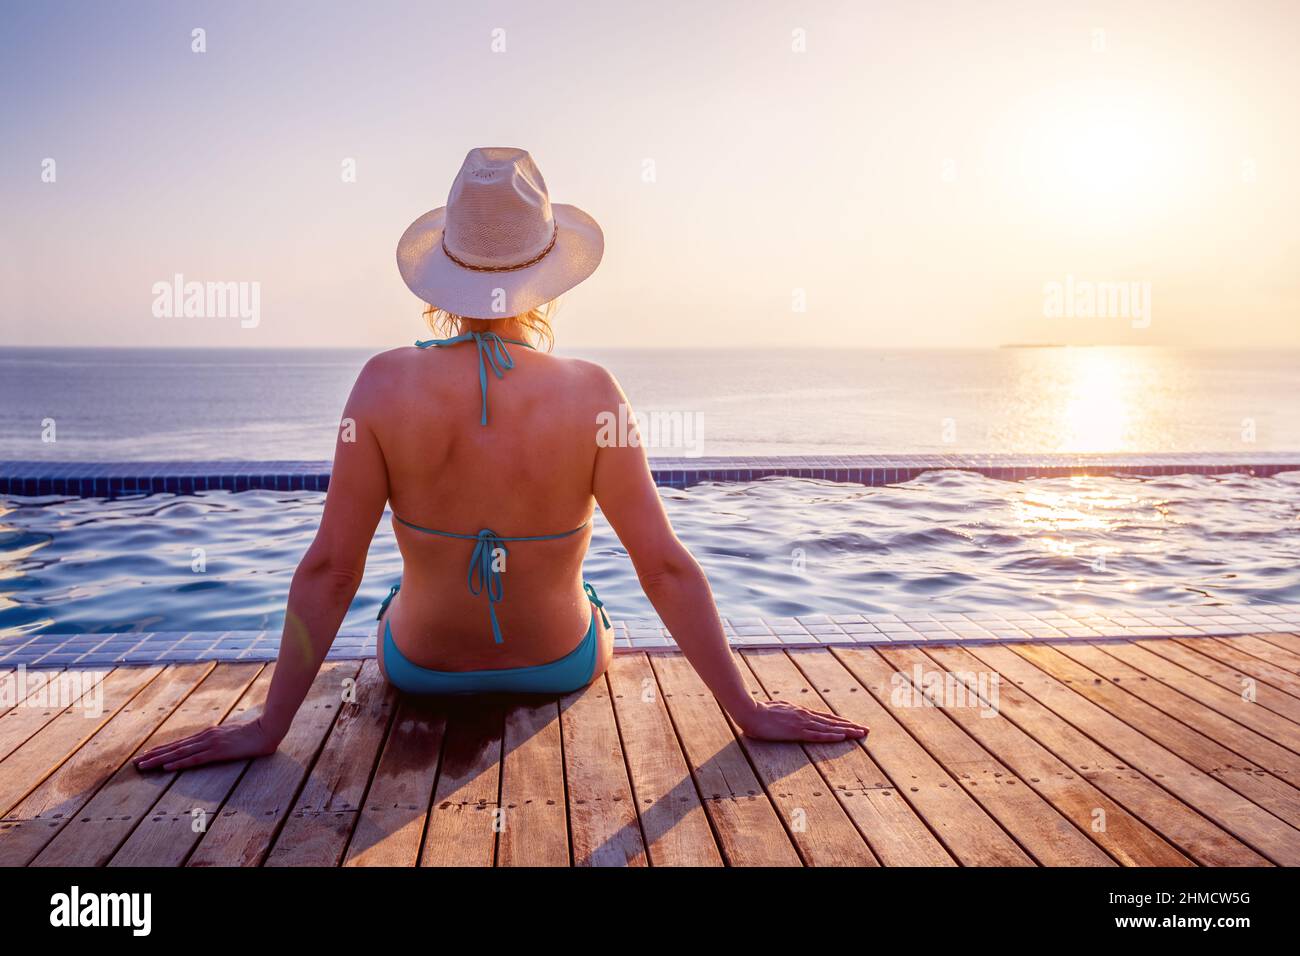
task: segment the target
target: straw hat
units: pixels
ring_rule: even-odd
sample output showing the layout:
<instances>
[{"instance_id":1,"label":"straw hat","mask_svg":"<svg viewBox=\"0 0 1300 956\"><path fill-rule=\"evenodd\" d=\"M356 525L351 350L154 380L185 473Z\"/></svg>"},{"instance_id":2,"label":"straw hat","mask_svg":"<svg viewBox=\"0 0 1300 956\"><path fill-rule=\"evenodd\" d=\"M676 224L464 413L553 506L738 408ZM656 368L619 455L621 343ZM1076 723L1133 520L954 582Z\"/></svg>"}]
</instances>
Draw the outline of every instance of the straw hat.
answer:
<instances>
[{"instance_id":1,"label":"straw hat","mask_svg":"<svg viewBox=\"0 0 1300 956\"><path fill-rule=\"evenodd\" d=\"M594 219L576 207L550 202L544 179L527 150L489 146L469 151L452 185L446 205L424 214L407 228L397 247L398 268L406 285L423 301L458 315L482 319L496 319L516 315L550 301L592 275L603 255L603 233Z\"/></svg>"}]
</instances>

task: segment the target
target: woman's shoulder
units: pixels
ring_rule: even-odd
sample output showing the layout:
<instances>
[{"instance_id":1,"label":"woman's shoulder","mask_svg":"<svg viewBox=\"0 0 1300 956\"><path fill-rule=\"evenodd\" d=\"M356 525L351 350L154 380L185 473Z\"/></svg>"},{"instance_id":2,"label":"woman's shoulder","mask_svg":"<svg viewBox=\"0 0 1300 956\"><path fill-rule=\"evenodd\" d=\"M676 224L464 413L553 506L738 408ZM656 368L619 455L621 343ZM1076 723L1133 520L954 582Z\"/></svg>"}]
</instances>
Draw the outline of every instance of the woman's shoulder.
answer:
<instances>
[{"instance_id":1,"label":"woman's shoulder","mask_svg":"<svg viewBox=\"0 0 1300 956\"><path fill-rule=\"evenodd\" d=\"M570 386L587 394L601 398L616 395L621 391L612 372L596 361L570 356L556 355L552 353L546 353L546 357L560 373L568 378Z\"/></svg>"},{"instance_id":2,"label":"woman's shoulder","mask_svg":"<svg viewBox=\"0 0 1300 956\"><path fill-rule=\"evenodd\" d=\"M423 351L413 346L402 346L376 353L366 360L359 371L353 389L353 395L382 401L393 392L399 392L409 386L409 379L417 373L416 365L419 358L424 357Z\"/></svg>"},{"instance_id":3,"label":"woman's shoulder","mask_svg":"<svg viewBox=\"0 0 1300 956\"><path fill-rule=\"evenodd\" d=\"M413 346L399 346L373 354L363 365L359 374L359 379L387 377L414 367L416 363L422 360L427 364L430 350L421 349Z\"/></svg>"}]
</instances>

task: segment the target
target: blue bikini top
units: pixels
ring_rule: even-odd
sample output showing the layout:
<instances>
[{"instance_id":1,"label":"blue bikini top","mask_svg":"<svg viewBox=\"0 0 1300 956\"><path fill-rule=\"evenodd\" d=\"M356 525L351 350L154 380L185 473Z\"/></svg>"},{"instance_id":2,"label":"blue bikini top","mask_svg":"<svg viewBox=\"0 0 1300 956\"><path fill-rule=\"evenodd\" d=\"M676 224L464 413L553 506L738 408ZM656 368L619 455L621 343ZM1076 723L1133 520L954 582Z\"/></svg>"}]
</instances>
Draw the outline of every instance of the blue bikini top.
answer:
<instances>
[{"instance_id":1,"label":"blue bikini top","mask_svg":"<svg viewBox=\"0 0 1300 956\"><path fill-rule=\"evenodd\" d=\"M494 605L503 599L503 574L496 559L499 552L503 558L509 553L504 543L560 539L571 536L587 527L588 521L574 529L554 534L526 536L504 536L485 528L474 534L443 531L420 526L401 517L394 512L393 518L404 526L426 534L475 541L468 568L467 583L470 594L486 594L494 642L504 643ZM422 349L432 347L442 348L473 341L477 347L481 398L481 425L487 425L487 406L488 368L500 379L516 364L506 347L507 343L532 348L527 342L502 337L494 332L467 332L450 338L416 341L415 346ZM601 601L591 586L584 581L584 589L590 601L600 612L606 627L610 625Z\"/></svg>"}]
</instances>

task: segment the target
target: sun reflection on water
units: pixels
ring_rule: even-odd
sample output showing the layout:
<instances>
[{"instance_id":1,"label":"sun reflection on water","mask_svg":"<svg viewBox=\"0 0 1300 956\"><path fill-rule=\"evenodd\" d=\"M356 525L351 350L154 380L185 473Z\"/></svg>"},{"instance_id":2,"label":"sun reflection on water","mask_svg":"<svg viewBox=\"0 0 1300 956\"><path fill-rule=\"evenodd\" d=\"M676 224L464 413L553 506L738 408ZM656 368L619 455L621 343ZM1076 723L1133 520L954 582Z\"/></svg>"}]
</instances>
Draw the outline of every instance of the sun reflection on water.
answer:
<instances>
[{"instance_id":1,"label":"sun reflection on water","mask_svg":"<svg viewBox=\"0 0 1300 956\"><path fill-rule=\"evenodd\" d=\"M1011 350L1005 361L1000 391L987 408L997 422L989 428L986 437L992 451L1030 450L1080 454L1128 452L1140 453L1169 448L1170 436L1188 426L1189 416L1197 416L1199 427L1221 433L1223 441L1234 440L1242 416L1238 409L1225 406L1209 411L1193 406L1189 392L1200 374L1197 356L1153 348L1126 348L1097 346Z\"/></svg>"},{"instance_id":2,"label":"sun reflection on water","mask_svg":"<svg viewBox=\"0 0 1300 956\"><path fill-rule=\"evenodd\" d=\"M1112 354L1098 350L1070 350L1070 372L1072 376L1059 414L1061 442L1058 450L1064 452L1099 452L1123 449L1131 446L1130 434L1135 401L1133 377Z\"/></svg>"}]
</instances>

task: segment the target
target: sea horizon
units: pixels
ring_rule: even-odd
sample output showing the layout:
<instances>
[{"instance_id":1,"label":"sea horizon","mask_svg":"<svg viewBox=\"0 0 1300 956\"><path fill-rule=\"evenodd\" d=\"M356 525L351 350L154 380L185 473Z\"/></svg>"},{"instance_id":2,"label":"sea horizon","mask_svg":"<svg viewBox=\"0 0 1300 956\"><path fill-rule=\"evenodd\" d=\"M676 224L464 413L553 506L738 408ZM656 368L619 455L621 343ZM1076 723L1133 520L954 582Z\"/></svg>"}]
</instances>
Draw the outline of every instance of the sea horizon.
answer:
<instances>
[{"instance_id":1,"label":"sea horizon","mask_svg":"<svg viewBox=\"0 0 1300 956\"><path fill-rule=\"evenodd\" d=\"M565 349L563 353L600 362L619 379L645 432L651 456L738 456L948 453L1250 452L1300 450L1300 419L1286 411L1300 406L1300 349L1213 349L1097 346L1052 348L727 350L642 348ZM384 347L271 349L270 348L0 347L0 459L85 461L330 459L341 407L364 361Z\"/></svg>"}]
</instances>

